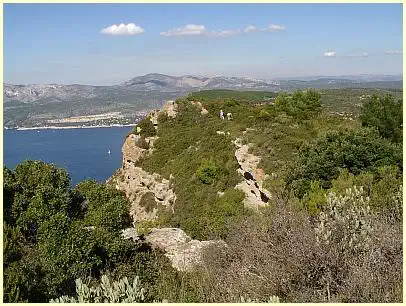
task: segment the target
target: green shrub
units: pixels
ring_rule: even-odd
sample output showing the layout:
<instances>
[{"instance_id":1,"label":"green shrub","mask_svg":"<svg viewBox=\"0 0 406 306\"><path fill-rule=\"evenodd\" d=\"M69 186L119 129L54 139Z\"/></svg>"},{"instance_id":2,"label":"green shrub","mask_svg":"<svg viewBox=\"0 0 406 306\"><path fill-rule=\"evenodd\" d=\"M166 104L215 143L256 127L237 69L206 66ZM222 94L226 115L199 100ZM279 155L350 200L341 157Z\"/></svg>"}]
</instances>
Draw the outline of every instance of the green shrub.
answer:
<instances>
[{"instance_id":1,"label":"green shrub","mask_svg":"<svg viewBox=\"0 0 406 306\"><path fill-rule=\"evenodd\" d=\"M80 209L77 195L70 188L70 179L66 171L40 161L25 161L17 165L14 172L5 170L5 183L4 187L5 191L6 219L13 225L18 225L26 237L31 239L35 239L39 226L45 221L58 212L63 212L70 217L74 216Z\"/></svg>"},{"instance_id":2,"label":"green shrub","mask_svg":"<svg viewBox=\"0 0 406 306\"><path fill-rule=\"evenodd\" d=\"M202 183L207 184L214 184L214 183L218 177L219 173L219 169L216 165L212 159L206 159L202 161L200 166L199 167L196 172L196 175Z\"/></svg>"},{"instance_id":3,"label":"green shrub","mask_svg":"<svg viewBox=\"0 0 406 306\"><path fill-rule=\"evenodd\" d=\"M402 112L403 105L403 101L401 100L396 101L392 95L388 95L384 97L380 97L375 94L363 103L360 118L363 126L371 126L377 128L381 136L395 142L402 142L402 133L403 111Z\"/></svg>"},{"instance_id":4,"label":"green shrub","mask_svg":"<svg viewBox=\"0 0 406 306\"><path fill-rule=\"evenodd\" d=\"M3 169L3 214L4 220L8 223L12 224L16 221L15 220L12 213L13 209L14 196L16 192L18 189L18 184L16 181L14 173L9 169L5 167Z\"/></svg>"},{"instance_id":5,"label":"green shrub","mask_svg":"<svg viewBox=\"0 0 406 306\"><path fill-rule=\"evenodd\" d=\"M137 134L136 131L136 130L138 126L141 130L140 135L146 137L151 137L156 135L157 133L153 123L152 122L148 117L146 117L139 122L138 122L136 127L134 127L134 131L133 133Z\"/></svg>"},{"instance_id":6,"label":"green shrub","mask_svg":"<svg viewBox=\"0 0 406 306\"><path fill-rule=\"evenodd\" d=\"M36 252L31 252L18 261L13 262L2 271L4 271L3 294L3 302L9 303L28 302L44 302L49 300L47 281L42 268L39 262L38 257Z\"/></svg>"},{"instance_id":7,"label":"green shrub","mask_svg":"<svg viewBox=\"0 0 406 306\"><path fill-rule=\"evenodd\" d=\"M310 118L312 116L320 112L321 108L321 101L320 103L321 95L316 91L311 89L304 92L300 91L296 91L290 95L285 93L279 94L275 101L275 108L280 111L286 112L288 115L302 119Z\"/></svg>"},{"instance_id":8,"label":"green shrub","mask_svg":"<svg viewBox=\"0 0 406 306\"><path fill-rule=\"evenodd\" d=\"M321 189L320 185L318 181L316 181L311 182L311 183L309 192L305 195L302 201L304 203L308 213L312 216L317 214L321 212L321 209L325 206L327 202L326 197L326 192L322 187Z\"/></svg>"},{"instance_id":9,"label":"green shrub","mask_svg":"<svg viewBox=\"0 0 406 306\"><path fill-rule=\"evenodd\" d=\"M266 110L265 109L261 109L257 116L258 119L267 120L271 119L272 117L270 113Z\"/></svg>"},{"instance_id":10,"label":"green shrub","mask_svg":"<svg viewBox=\"0 0 406 306\"><path fill-rule=\"evenodd\" d=\"M375 180L372 186L372 191L370 194L371 202L370 204L371 208L384 214L394 220L401 221L403 213L403 201L402 194L403 196L402 174L397 167L391 166L386 166L378 169L377 173L375 176Z\"/></svg>"},{"instance_id":11,"label":"green shrub","mask_svg":"<svg viewBox=\"0 0 406 306\"><path fill-rule=\"evenodd\" d=\"M162 124L166 122L167 120L168 122L168 118L169 118L166 112L160 111L162 112L159 112L157 120L158 120L158 124Z\"/></svg>"},{"instance_id":12,"label":"green shrub","mask_svg":"<svg viewBox=\"0 0 406 306\"><path fill-rule=\"evenodd\" d=\"M236 99L232 98L233 99L228 99L225 101L225 105L229 107L231 107L239 105L239 103Z\"/></svg>"},{"instance_id":13,"label":"green shrub","mask_svg":"<svg viewBox=\"0 0 406 306\"><path fill-rule=\"evenodd\" d=\"M88 226L104 227L116 232L131 225L132 220L129 214L129 207L130 205L124 193L111 186L100 184L92 180L87 180L78 184L77 188L88 201L87 212L84 221Z\"/></svg>"},{"instance_id":14,"label":"green shrub","mask_svg":"<svg viewBox=\"0 0 406 306\"><path fill-rule=\"evenodd\" d=\"M387 165L397 165L401 170L402 164L402 155L400 147L392 144L388 141L379 137L376 132L370 129L359 129L359 130L348 132L339 131L329 132L312 144L305 144L300 150L295 160L288 168L286 172L286 181L289 187L292 188L297 196L301 197L309 190L311 181L320 181L321 187L330 189L332 180L337 178L340 173L341 169L346 169L351 173L358 174L363 171L376 173L379 167Z\"/></svg>"}]
</instances>

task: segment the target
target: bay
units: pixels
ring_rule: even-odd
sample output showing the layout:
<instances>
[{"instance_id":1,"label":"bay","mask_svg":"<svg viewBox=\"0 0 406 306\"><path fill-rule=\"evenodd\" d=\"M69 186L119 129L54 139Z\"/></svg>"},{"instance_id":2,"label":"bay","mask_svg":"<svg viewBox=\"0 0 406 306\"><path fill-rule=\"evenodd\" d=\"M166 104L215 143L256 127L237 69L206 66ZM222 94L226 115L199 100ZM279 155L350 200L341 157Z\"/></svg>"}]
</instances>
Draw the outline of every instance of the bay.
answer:
<instances>
[{"instance_id":1,"label":"bay","mask_svg":"<svg viewBox=\"0 0 406 306\"><path fill-rule=\"evenodd\" d=\"M73 186L85 179L94 179L100 182L105 182L121 165L121 161L122 157L121 148L126 136L133 127L111 127L109 128L94 128L60 129L28 130L21 131L17 130L4 130L3 137L4 165L13 170L17 164L25 160L41 160L48 163L52 163L61 168L66 169L72 180Z\"/></svg>"}]
</instances>

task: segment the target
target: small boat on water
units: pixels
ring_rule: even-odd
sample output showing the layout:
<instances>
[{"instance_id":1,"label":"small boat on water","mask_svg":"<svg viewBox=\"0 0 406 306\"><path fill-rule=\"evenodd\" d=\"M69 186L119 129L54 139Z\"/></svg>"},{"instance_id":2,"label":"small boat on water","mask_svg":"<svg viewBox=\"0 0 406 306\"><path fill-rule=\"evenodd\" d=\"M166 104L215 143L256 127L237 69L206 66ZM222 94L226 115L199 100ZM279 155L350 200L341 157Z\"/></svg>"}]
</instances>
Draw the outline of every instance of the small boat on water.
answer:
<instances>
[{"instance_id":1,"label":"small boat on water","mask_svg":"<svg viewBox=\"0 0 406 306\"><path fill-rule=\"evenodd\" d=\"M109 156L111 153L111 151L109 149L108 152Z\"/></svg>"}]
</instances>

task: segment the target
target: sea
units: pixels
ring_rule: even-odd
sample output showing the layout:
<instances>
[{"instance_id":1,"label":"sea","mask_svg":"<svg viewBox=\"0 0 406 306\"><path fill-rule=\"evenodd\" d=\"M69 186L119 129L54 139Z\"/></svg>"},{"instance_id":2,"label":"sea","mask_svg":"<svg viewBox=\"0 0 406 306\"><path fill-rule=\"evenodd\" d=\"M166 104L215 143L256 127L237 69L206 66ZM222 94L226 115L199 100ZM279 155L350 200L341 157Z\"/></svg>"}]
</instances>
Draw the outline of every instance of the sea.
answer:
<instances>
[{"instance_id":1,"label":"sea","mask_svg":"<svg viewBox=\"0 0 406 306\"><path fill-rule=\"evenodd\" d=\"M126 136L133 127L125 127L87 128L63 129L19 130L4 130L3 137L3 162L6 167L10 169L14 169L16 165L25 160L40 160L45 162L54 164L58 167L66 169L71 178L72 186L86 179L94 179L100 182L105 182L121 165L122 154L121 149Z\"/></svg>"}]
</instances>

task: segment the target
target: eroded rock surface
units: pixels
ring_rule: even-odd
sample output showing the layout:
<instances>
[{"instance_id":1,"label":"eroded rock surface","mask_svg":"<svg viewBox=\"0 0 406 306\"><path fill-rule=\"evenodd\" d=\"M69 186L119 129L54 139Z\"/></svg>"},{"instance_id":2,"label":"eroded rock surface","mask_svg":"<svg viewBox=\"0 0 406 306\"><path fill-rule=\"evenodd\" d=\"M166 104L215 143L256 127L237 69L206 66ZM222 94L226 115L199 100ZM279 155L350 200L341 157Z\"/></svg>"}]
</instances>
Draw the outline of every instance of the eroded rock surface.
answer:
<instances>
[{"instance_id":1,"label":"eroded rock surface","mask_svg":"<svg viewBox=\"0 0 406 306\"><path fill-rule=\"evenodd\" d=\"M156 129L158 125L158 116L160 112L159 110L154 110L149 113L148 117L153 124Z\"/></svg>"},{"instance_id":2,"label":"eroded rock surface","mask_svg":"<svg viewBox=\"0 0 406 306\"><path fill-rule=\"evenodd\" d=\"M133 134L129 134L126 138L122 148L123 160L123 164L126 162L132 162L134 163L141 159L147 152L147 149L140 148L137 144L137 143L141 137L141 136Z\"/></svg>"},{"instance_id":3,"label":"eroded rock surface","mask_svg":"<svg viewBox=\"0 0 406 306\"><path fill-rule=\"evenodd\" d=\"M176 195L170 187L169 180L164 179L158 174L154 173L152 174L137 166L137 162L144 156L153 152L153 145L157 137L144 138L149 148L147 149L140 148L137 144L141 137L140 135L130 134L126 139L122 148L123 158L121 168L115 173L114 178L110 181L114 184L116 188L124 192L131 203L130 213L135 221L146 220L153 220L157 218L158 209L164 209L173 212L173 206L176 200ZM147 204L142 197L148 193L152 193L154 197L153 203L150 198Z\"/></svg>"},{"instance_id":4,"label":"eroded rock surface","mask_svg":"<svg viewBox=\"0 0 406 306\"><path fill-rule=\"evenodd\" d=\"M207 115L209 113L207 109L204 108L200 101L192 101L191 103L199 108L200 110L201 115Z\"/></svg>"},{"instance_id":5,"label":"eroded rock surface","mask_svg":"<svg viewBox=\"0 0 406 306\"><path fill-rule=\"evenodd\" d=\"M161 112L166 113L170 118L174 118L177 116L178 110L178 106L176 102L172 100L169 100L163 105L162 110L154 110L149 113L147 117L153 123L155 128L157 128L158 124L158 117Z\"/></svg>"},{"instance_id":6,"label":"eroded rock surface","mask_svg":"<svg viewBox=\"0 0 406 306\"><path fill-rule=\"evenodd\" d=\"M192 240L183 230L176 228L159 228L161 229L154 228L144 239L152 246L165 251L165 255L169 258L174 268L180 271L187 271L191 269L202 261L202 253L205 248L213 246L224 247L225 243L220 240L210 240L206 241Z\"/></svg>"},{"instance_id":7,"label":"eroded rock surface","mask_svg":"<svg viewBox=\"0 0 406 306\"><path fill-rule=\"evenodd\" d=\"M176 195L170 187L169 181L161 177L155 173L151 174L141 168L136 166L132 163L126 162L117 174L118 178L115 179L116 188L123 191L125 193L131 204L130 213L135 221L146 220L153 220L157 218L157 213L160 208L173 212L173 207L176 200ZM152 193L154 203L145 204L144 196L148 193Z\"/></svg>"},{"instance_id":8,"label":"eroded rock surface","mask_svg":"<svg viewBox=\"0 0 406 306\"><path fill-rule=\"evenodd\" d=\"M169 100L171 101L167 101L167 103L165 103L163 107L163 111L171 118L175 118L178 112L178 106L175 101Z\"/></svg>"},{"instance_id":9,"label":"eroded rock surface","mask_svg":"<svg viewBox=\"0 0 406 306\"><path fill-rule=\"evenodd\" d=\"M268 205L271 195L267 190L263 188L263 181L265 178L265 174L262 168L258 168L258 164L260 161L260 157L254 155L249 152L251 144L242 144L241 139L237 138L234 142L234 144L238 149L234 152L240 167L237 171L244 177L244 180L234 187L241 190L245 193L244 205L251 208L256 209Z\"/></svg>"}]
</instances>

